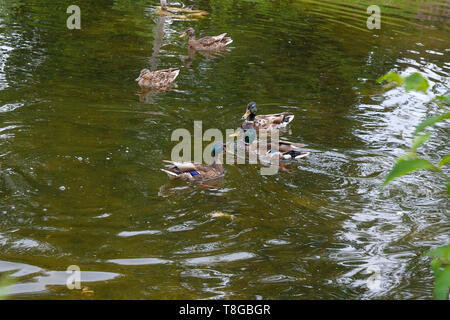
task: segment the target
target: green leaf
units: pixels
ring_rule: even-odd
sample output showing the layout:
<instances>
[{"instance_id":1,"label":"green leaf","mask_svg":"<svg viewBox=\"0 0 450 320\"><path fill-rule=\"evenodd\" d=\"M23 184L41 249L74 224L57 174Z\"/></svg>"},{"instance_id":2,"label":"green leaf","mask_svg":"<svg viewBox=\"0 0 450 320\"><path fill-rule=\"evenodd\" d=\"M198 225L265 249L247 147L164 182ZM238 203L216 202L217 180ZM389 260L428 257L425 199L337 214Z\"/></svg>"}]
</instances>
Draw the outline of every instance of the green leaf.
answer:
<instances>
[{"instance_id":1,"label":"green leaf","mask_svg":"<svg viewBox=\"0 0 450 320\"><path fill-rule=\"evenodd\" d=\"M440 300L447 300L449 296L450 286L450 245L440 247L427 251L426 255L434 258L431 262L431 267L433 271L435 277L434 298Z\"/></svg>"},{"instance_id":2,"label":"green leaf","mask_svg":"<svg viewBox=\"0 0 450 320\"><path fill-rule=\"evenodd\" d=\"M440 121L447 120L445 119L450 119L450 112L444 114L431 117L428 118L424 120L417 126L415 131L413 134L413 135L417 135L418 133L422 131L427 127L432 125Z\"/></svg>"},{"instance_id":3,"label":"green leaf","mask_svg":"<svg viewBox=\"0 0 450 320\"><path fill-rule=\"evenodd\" d=\"M417 148L427 141L431 138L431 133L426 133L426 134L418 136L413 140L412 146L411 150L415 152Z\"/></svg>"},{"instance_id":4,"label":"green leaf","mask_svg":"<svg viewBox=\"0 0 450 320\"><path fill-rule=\"evenodd\" d=\"M415 152L410 152L406 153L396 159L396 162L399 162L403 160L409 160L416 159L417 157Z\"/></svg>"},{"instance_id":5,"label":"green leaf","mask_svg":"<svg viewBox=\"0 0 450 320\"><path fill-rule=\"evenodd\" d=\"M439 273L440 269L442 265L442 262L438 259L433 259L430 264L432 269L435 274Z\"/></svg>"},{"instance_id":6,"label":"green leaf","mask_svg":"<svg viewBox=\"0 0 450 320\"><path fill-rule=\"evenodd\" d=\"M433 164L428 161L423 159L417 158L418 159L404 160L398 161L394 166L386 178L382 186L384 186L394 179L407 174L413 171L418 170L425 170L440 171Z\"/></svg>"},{"instance_id":7,"label":"green leaf","mask_svg":"<svg viewBox=\"0 0 450 320\"><path fill-rule=\"evenodd\" d=\"M379 83L383 81L386 81L390 83L392 82L396 82L398 85L402 85L403 81L403 79L398 73L392 72L390 73L388 73L381 77L376 80Z\"/></svg>"},{"instance_id":8,"label":"green leaf","mask_svg":"<svg viewBox=\"0 0 450 320\"><path fill-rule=\"evenodd\" d=\"M446 300L449 298L450 284L450 265L448 265L442 270L437 271L439 272L434 272L435 276L435 280L434 295L435 299L440 300Z\"/></svg>"},{"instance_id":9,"label":"green leaf","mask_svg":"<svg viewBox=\"0 0 450 320\"><path fill-rule=\"evenodd\" d=\"M443 157L438 164L438 167L441 168L441 167L449 162L450 162L450 155L447 155Z\"/></svg>"},{"instance_id":10,"label":"green leaf","mask_svg":"<svg viewBox=\"0 0 450 320\"><path fill-rule=\"evenodd\" d=\"M450 94L446 94L448 95L438 96L436 98L441 101L445 104L450 105Z\"/></svg>"},{"instance_id":11,"label":"green leaf","mask_svg":"<svg viewBox=\"0 0 450 320\"><path fill-rule=\"evenodd\" d=\"M429 250L426 254L426 256L443 259L443 260L448 261L449 264L450 262L450 245L448 245L446 246L440 247Z\"/></svg>"},{"instance_id":12,"label":"green leaf","mask_svg":"<svg viewBox=\"0 0 450 320\"><path fill-rule=\"evenodd\" d=\"M428 80L425 78L419 73L415 73L405 78L404 83L404 87L407 92L412 90L423 91L425 94L429 86Z\"/></svg>"}]
</instances>

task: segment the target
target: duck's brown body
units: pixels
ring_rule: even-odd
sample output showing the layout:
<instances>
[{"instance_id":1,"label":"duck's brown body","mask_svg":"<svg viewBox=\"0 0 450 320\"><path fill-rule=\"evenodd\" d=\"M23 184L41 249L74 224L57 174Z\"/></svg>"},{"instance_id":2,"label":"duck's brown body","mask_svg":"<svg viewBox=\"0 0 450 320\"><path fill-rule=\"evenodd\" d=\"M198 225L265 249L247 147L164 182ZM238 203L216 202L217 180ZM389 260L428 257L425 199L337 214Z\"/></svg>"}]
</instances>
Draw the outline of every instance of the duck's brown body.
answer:
<instances>
[{"instance_id":1,"label":"duck's brown body","mask_svg":"<svg viewBox=\"0 0 450 320\"><path fill-rule=\"evenodd\" d=\"M166 161L163 161L172 164L168 169L160 169L167 173L170 179L177 179L195 181L202 181L214 179L221 177L224 173L224 167L220 160L218 157L220 153L227 148L221 143L215 143L211 151L212 163L210 164L206 164L190 162L180 162L164 160Z\"/></svg>"},{"instance_id":2,"label":"duck's brown body","mask_svg":"<svg viewBox=\"0 0 450 320\"><path fill-rule=\"evenodd\" d=\"M306 146L300 143L295 143L283 140L280 140L276 143L271 141L267 142L266 148L262 148L259 144L259 140L249 144L245 144L245 148L246 154L251 154L249 153L257 154L258 158L261 162L270 162L270 159L275 158L280 160L293 159L300 159L310 154L302 150L300 150Z\"/></svg>"},{"instance_id":3,"label":"duck's brown body","mask_svg":"<svg viewBox=\"0 0 450 320\"><path fill-rule=\"evenodd\" d=\"M269 131L286 127L294 118L293 114L286 112L279 113L275 114L261 115L256 115L257 110L257 106L255 102L250 102L247 106L247 111L242 117L244 121L241 126L242 129L247 130L252 128L258 131L261 130Z\"/></svg>"},{"instance_id":4,"label":"duck's brown body","mask_svg":"<svg viewBox=\"0 0 450 320\"><path fill-rule=\"evenodd\" d=\"M254 116L254 118L250 117L243 122L241 126L242 129L246 129L253 128L256 130L265 130L270 131L275 129L279 129L287 126L293 119L295 115L285 112L277 114L261 115Z\"/></svg>"},{"instance_id":5,"label":"duck's brown body","mask_svg":"<svg viewBox=\"0 0 450 320\"><path fill-rule=\"evenodd\" d=\"M195 32L193 28L188 28L182 35L183 37L187 35L189 38L188 43L188 47L193 49L200 50L219 50L225 48L229 44L233 42L233 41L230 37L226 37L227 33L224 33L217 36L207 36L196 40L194 32Z\"/></svg>"},{"instance_id":6,"label":"duck's brown body","mask_svg":"<svg viewBox=\"0 0 450 320\"><path fill-rule=\"evenodd\" d=\"M173 165L167 169L160 169L167 173L170 179L176 179L194 181L204 181L214 179L221 177L224 173L224 168L223 164L215 161L210 165L198 163L188 162L178 162L165 160L165 162L169 163Z\"/></svg>"},{"instance_id":7,"label":"duck's brown body","mask_svg":"<svg viewBox=\"0 0 450 320\"><path fill-rule=\"evenodd\" d=\"M143 69L140 74L140 76L136 80L142 89L161 89L168 88L174 82L178 75L180 70L176 68L171 68L167 69L154 71L151 71L147 69Z\"/></svg>"}]
</instances>

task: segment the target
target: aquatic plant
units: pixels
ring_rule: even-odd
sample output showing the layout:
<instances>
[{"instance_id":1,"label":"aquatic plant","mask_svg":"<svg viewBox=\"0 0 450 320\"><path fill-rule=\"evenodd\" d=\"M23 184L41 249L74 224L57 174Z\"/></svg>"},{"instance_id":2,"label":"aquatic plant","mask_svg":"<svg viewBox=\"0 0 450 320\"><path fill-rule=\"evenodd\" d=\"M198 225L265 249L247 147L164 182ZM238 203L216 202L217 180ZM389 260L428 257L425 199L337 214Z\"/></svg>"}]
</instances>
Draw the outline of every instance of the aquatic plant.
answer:
<instances>
[{"instance_id":1,"label":"aquatic plant","mask_svg":"<svg viewBox=\"0 0 450 320\"><path fill-rule=\"evenodd\" d=\"M450 118L450 93L445 95L436 97L432 101L440 107L443 113L425 119L417 126L413 134L414 138L410 149L403 155L397 159L395 164L385 179L383 187L395 179L402 176L418 170L427 170L436 172L445 177L447 184L447 195L450 195L450 178L442 171L442 167L450 162L450 155L444 156L436 165L427 160L417 156L417 149L431 138L432 134L431 132L420 134L427 128ZM434 258L431 262L431 267L433 271L435 279L434 288L434 298L440 300L445 300L449 299L450 283L450 245L429 250L426 255ZM426 94L429 87L429 81L419 73L414 73L407 77L403 77L397 73L391 72L377 79L377 83L385 81L389 84L385 85L390 89L397 86L403 86L407 92L412 90L421 91Z\"/></svg>"},{"instance_id":2,"label":"aquatic plant","mask_svg":"<svg viewBox=\"0 0 450 320\"><path fill-rule=\"evenodd\" d=\"M441 300L445 300L449 299L450 283L450 245L445 246L430 250L426 255L434 258L431 262L431 267L433 271L435 277L434 290L434 295L435 299Z\"/></svg>"},{"instance_id":3,"label":"aquatic plant","mask_svg":"<svg viewBox=\"0 0 450 320\"><path fill-rule=\"evenodd\" d=\"M444 156L436 165L427 160L417 156L417 149L431 138L432 134L429 132L421 134L427 128L439 122L450 119L450 94L438 96L432 100L445 112L443 114L439 114L425 119L417 126L413 134L414 138L410 149L403 155L397 159L394 166L385 179L383 186L387 185L390 181L417 170L424 170L435 171L447 179L447 194L450 195L450 178L442 171L442 167L450 162L450 155ZM419 73L415 73L405 78L394 72L391 72L377 79L377 82L388 82L387 87L390 88L397 86L403 86L407 92L412 90L421 91L426 93L429 86L428 80Z\"/></svg>"}]
</instances>

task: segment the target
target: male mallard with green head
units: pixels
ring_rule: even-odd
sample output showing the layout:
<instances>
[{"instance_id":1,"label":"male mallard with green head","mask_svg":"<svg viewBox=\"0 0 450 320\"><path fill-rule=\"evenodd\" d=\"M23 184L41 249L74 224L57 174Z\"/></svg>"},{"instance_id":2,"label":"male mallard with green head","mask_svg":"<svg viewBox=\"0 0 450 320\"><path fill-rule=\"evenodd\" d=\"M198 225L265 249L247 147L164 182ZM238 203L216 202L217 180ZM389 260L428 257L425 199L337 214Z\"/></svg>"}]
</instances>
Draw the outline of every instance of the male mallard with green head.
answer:
<instances>
[{"instance_id":1,"label":"male mallard with green head","mask_svg":"<svg viewBox=\"0 0 450 320\"><path fill-rule=\"evenodd\" d=\"M256 131L252 128L248 128L250 129L240 130L237 135L239 137L243 132L244 138L239 144L239 139L237 147L240 148L245 148L246 154L252 153L257 154L260 161L266 162L270 162L270 159L277 158L280 160L299 159L308 156L311 152L306 152L302 150L306 145L299 143L295 143L284 140L272 141L267 141L267 146L264 151L260 149L260 141L256 139Z\"/></svg>"},{"instance_id":2,"label":"male mallard with green head","mask_svg":"<svg viewBox=\"0 0 450 320\"><path fill-rule=\"evenodd\" d=\"M260 115L256 115L257 109L256 102L250 102L247 106L247 110L241 119L245 120L241 126L242 129L246 129L253 128L256 130L264 130L269 131L274 129L278 129L286 127L295 117L291 113L285 112L276 114Z\"/></svg>"},{"instance_id":3,"label":"male mallard with green head","mask_svg":"<svg viewBox=\"0 0 450 320\"><path fill-rule=\"evenodd\" d=\"M197 40L195 38L195 30L190 26L180 37L188 36L188 47L193 48L197 50L216 50L221 49L225 47L229 44L234 41L229 37L225 37L227 33L222 34L217 36L208 36L201 38Z\"/></svg>"},{"instance_id":4,"label":"male mallard with green head","mask_svg":"<svg viewBox=\"0 0 450 320\"><path fill-rule=\"evenodd\" d=\"M167 88L174 82L178 75L180 71L178 68L170 68L168 69L153 71L148 70L150 69L145 69L141 70L139 77L134 81L137 81L139 85L142 89L158 89Z\"/></svg>"},{"instance_id":5,"label":"male mallard with green head","mask_svg":"<svg viewBox=\"0 0 450 320\"><path fill-rule=\"evenodd\" d=\"M211 164L206 164L190 162L180 162L165 160L163 161L172 164L168 169L161 169L162 171L167 173L170 179L176 179L192 181L204 181L218 178L224 175L224 167L219 158L220 153L225 150L225 146L221 143L215 143L213 147L211 152L212 162Z\"/></svg>"}]
</instances>

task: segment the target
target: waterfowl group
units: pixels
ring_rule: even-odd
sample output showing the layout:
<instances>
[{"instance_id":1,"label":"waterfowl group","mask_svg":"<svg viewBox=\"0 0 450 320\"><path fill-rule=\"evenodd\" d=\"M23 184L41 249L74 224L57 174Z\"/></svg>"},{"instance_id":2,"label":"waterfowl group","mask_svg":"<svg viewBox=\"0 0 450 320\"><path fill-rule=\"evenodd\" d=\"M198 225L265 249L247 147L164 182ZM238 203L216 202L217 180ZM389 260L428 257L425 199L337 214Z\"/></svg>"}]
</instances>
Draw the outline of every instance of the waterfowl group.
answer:
<instances>
[{"instance_id":1,"label":"waterfowl group","mask_svg":"<svg viewBox=\"0 0 450 320\"><path fill-rule=\"evenodd\" d=\"M247 104L246 112L242 118L243 122L240 127L240 133L233 135L238 137L243 135L243 139L236 144L237 148L242 148L246 154L252 154L256 156L261 163L269 162L273 163L274 158L278 161L290 159L301 159L310 153L302 150L305 145L282 140L276 142L268 141L263 152L259 146L259 142L256 138L257 133L267 132L284 128L294 119L294 115L288 112L284 112L275 114L257 115L257 105L254 101ZM214 144L211 152L212 162L209 164L190 162L182 162L163 160L169 165L161 170L167 174L170 179L175 179L200 182L215 179L224 175L224 166L221 162L219 156L226 150L226 146L220 143ZM147 69L142 69L139 76L136 80L138 84L144 91L151 90L165 90L171 87L180 73L180 69L176 68L171 68L167 69L154 71ZM214 52L224 48L234 41L224 33L217 36L208 36L197 39L195 37L195 31L192 27L188 27L180 37L188 37L188 46L189 50L209 51Z\"/></svg>"},{"instance_id":2,"label":"waterfowl group","mask_svg":"<svg viewBox=\"0 0 450 320\"><path fill-rule=\"evenodd\" d=\"M246 157L254 156L260 164L272 164L276 161L280 161L294 159L301 159L311 154L303 150L306 145L283 140L272 141L270 140L265 142L265 147L260 147L261 142L257 138L257 134L264 130L277 130L284 127L293 120L294 116L288 113L279 113L281 114L260 115L260 119L264 119L268 125L263 129L252 123L258 120L253 116L248 116L237 132L231 136L244 138L236 140L235 145L236 149L244 151ZM167 173L170 179L176 179L201 182L221 177L224 173L224 167L219 158L222 151L228 151L226 146L221 143L215 143L211 151L212 160L212 164L206 164L191 162L180 162L165 160L163 161L171 165L162 171ZM248 104L249 113L254 115L256 112L256 103L252 102ZM235 153L230 150L229 153Z\"/></svg>"},{"instance_id":3,"label":"waterfowl group","mask_svg":"<svg viewBox=\"0 0 450 320\"><path fill-rule=\"evenodd\" d=\"M152 71L148 69L142 69L139 76L136 80L141 88L144 90L153 89L164 89L169 88L171 84L173 84L181 69L175 68L170 68L162 70ZM216 36L208 36L195 40L195 30L190 26L180 37L189 36L188 45L189 49L212 51L219 50L224 48L234 41L229 37L225 37L227 33Z\"/></svg>"}]
</instances>

